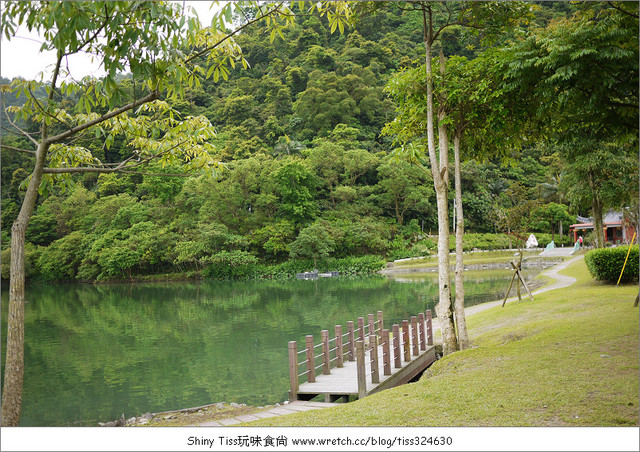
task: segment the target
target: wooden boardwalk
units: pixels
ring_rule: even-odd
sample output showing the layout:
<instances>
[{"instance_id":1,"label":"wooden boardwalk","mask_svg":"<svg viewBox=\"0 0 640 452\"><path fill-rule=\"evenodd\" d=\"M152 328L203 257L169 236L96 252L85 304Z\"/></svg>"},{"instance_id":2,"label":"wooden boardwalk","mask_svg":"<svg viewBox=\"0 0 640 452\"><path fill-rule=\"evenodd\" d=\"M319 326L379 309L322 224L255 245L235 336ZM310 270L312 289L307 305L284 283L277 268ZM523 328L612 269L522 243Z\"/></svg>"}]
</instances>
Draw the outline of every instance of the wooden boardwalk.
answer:
<instances>
[{"instance_id":1,"label":"wooden boardwalk","mask_svg":"<svg viewBox=\"0 0 640 452\"><path fill-rule=\"evenodd\" d=\"M343 334L341 325L335 326L335 336L330 340L328 330L322 330L320 343L315 344L312 336L306 336L305 348L299 350L295 341L289 342L290 400L310 400L318 396L324 396L325 402L334 402L341 398L348 402L350 396L361 398L367 395L408 382L435 361L435 348L433 344L433 333L431 311L429 310L393 326L391 331L384 328L382 311L378 311L377 322L370 313L366 326L363 317L358 318L357 329L353 322L347 323L347 332ZM300 373L300 367L307 369Z\"/></svg>"}]
</instances>

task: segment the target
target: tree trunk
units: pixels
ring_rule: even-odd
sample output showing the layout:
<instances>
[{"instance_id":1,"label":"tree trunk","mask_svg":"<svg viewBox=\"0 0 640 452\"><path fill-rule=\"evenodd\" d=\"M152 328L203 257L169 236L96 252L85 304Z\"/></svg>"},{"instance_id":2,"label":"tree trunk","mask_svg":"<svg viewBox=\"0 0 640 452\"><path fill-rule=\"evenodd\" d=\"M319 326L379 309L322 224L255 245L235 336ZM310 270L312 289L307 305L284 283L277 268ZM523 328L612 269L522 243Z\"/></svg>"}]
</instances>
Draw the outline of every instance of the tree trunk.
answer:
<instances>
[{"instance_id":1,"label":"tree trunk","mask_svg":"<svg viewBox=\"0 0 640 452\"><path fill-rule=\"evenodd\" d=\"M455 278L455 320L458 336L458 345L461 350L469 348L469 342L464 309L464 286L463 282L464 278L463 273L464 268L463 257L463 248L464 218L463 214L460 166L460 134L456 133L454 136L454 164L455 192L455 209L457 213L456 236L456 255Z\"/></svg>"},{"instance_id":2,"label":"tree trunk","mask_svg":"<svg viewBox=\"0 0 640 452\"><path fill-rule=\"evenodd\" d=\"M596 248L604 248L605 240L603 229L603 208L602 201L600 198L598 189L593 178L593 174L588 171L587 177L592 196L592 212L594 223L594 229L596 244L595 243Z\"/></svg>"},{"instance_id":3,"label":"tree trunk","mask_svg":"<svg viewBox=\"0 0 640 452\"><path fill-rule=\"evenodd\" d=\"M438 138L441 176L447 185L449 180L449 146L447 129L444 121L447 115L446 111L444 107L445 99L443 98L438 100L441 106L438 113ZM444 78L445 70L445 58L442 50L440 50L439 60L440 68L440 73Z\"/></svg>"},{"instance_id":4,"label":"tree trunk","mask_svg":"<svg viewBox=\"0 0 640 452\"><path fill-rule=\"evenodd\" d=\"M49 144L45 142L39 145L36 154L36 163L19 214L12 227L9 304L8 308L7 337L4 383L2 397L2 411L1 422L2 426L17 426L20 418L22 401L24 366L24 316L25 294L25 236L27 227L35 206Z\"/></svg>"},{"instance_id":5,"label":"tree trunk","mask_svg":"<svg viewBox=\"0 0 640 452\"><path fill-rule=\"evenodd\" d=\"M433 106L432 73L431 55L432 51L432 19L430 6L423 7L423 22L424 40L426 51L427 123L427 134L430 165L436 194L438 217L438 228L439 232L438 241L439 294L439 301L435 308L441 327L444 356L457 351L457 341L453 324L451 320L452 314L451 309L449 263L449 232L447 186L446 180L441 176L439 164L435 149ZM427 23L427 12L429 17Z\"/></svg>"}]
</instances>

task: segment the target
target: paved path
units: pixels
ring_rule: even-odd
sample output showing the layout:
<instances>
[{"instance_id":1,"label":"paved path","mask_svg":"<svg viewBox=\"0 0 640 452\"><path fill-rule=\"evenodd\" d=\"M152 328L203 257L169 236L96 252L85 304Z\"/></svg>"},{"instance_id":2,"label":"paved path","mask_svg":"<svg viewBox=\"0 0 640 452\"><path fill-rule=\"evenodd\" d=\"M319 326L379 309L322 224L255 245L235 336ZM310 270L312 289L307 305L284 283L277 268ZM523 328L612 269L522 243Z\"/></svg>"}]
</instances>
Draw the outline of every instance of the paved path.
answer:
<instances>
[{"instance_id":1,"label":"paved path","mask_svg":"<svg viewBox=\"0 0 640 452\"><path fill-rule=\"evenodd\" d=\"M337 403L329 403L309 401L296 401L284 404L268 410L251 414L237 416L237 417L202 423L198 424L198 426L209 427L218 427L231 426L245 422L249 422L261 419L290 414L298 412L314 410L326 408L333 406L340 405Z\"/></svg>"},{"instance_id":2,"label":"paved path","mask_svg":"<svg viewBox=\"0 0 640 452\"><path fill-rule=\"evenodd\" d=\"M539 256L552 257L564 257L571 256L574 252L574 247L556 247L551 249L543 251Z\"/></svg>"},{"instance_id":3,"label":"paved path","mask_svg":"<svg viewBox=\"0 0 640 452\"><path fill-rule=\"evenodd\" d=\"M218 427L229 426L271 417L280 416L299 412L326 408L341 404L307 401L295 401L293 402L284 404L266 411L224 419L198 424L198 426L211 427ZM575 278L558 274L559 271L563 270L573 263L585 257L583 255L579 255L565 261L542 273L542 274L556 280L555 281L533 292L533 295L539 294L548 291L571 286L576 280ZM502 299L497 301L490 302L465 308L465 315L470 315L498 306L502 306ZM440 329L438 322L434 322L433 326L434 332ZM512 297L506 301L514 301L518 297Z\"/></svg>"},{"instance_id":4,"label":"paved path","mask_svg":"<svg viewBox=\"0 0 640 452\"><path fill-rule=\"evenodd\" d=\"M563 270L575 262L584 258L584 255L579 255L558 264L540 274L555 279L555 281L536 290L531 294L534 295L553 290L570 286L577 280L575 278L558 274L558 272ZM465 317L497 306L501 306L503 302L502 300L494 301L472 306L465 308ZM437 322L434 321L434 332L439 331L440 327ZM517 295L507 299L507 302L513 301L517 299ZM525 291L523 299L528 296Z\"/></svg>"}]
</instances>

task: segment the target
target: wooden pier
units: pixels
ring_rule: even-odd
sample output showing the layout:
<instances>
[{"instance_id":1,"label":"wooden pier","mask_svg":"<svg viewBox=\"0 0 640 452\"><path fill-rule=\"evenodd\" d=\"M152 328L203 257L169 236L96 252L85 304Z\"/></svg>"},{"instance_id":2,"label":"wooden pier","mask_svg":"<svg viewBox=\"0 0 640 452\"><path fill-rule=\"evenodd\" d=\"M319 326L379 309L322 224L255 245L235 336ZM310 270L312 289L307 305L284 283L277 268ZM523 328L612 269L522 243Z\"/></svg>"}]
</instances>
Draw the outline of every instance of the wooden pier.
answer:
<instances>
[{"instance_id":1,"label":"wooden pier","mask_svg":"<svg viewBox=\"0 0 640 452\"><path fill-rule=\"evenodd\" d=\"M408 382L435 361L435 348L433 344L432 313L428 310L398 324L394 324L391 330L385 329L382 310L377 312L377 318L372 314L368 314L366 323L364 317L359 317L356 324L352 321L347 322L346 332L343 333L342 325L335 325L333 338L329 338L329 330L322 330L319 343L315 343L313 335L306 335L304 347L299 351L296 341L289 342L290 401L301 400L310 400L322 394L326 402L334 402L341 398L348 402L349 396L364 397L370 394Z\"/></svg>"}]
</instances>

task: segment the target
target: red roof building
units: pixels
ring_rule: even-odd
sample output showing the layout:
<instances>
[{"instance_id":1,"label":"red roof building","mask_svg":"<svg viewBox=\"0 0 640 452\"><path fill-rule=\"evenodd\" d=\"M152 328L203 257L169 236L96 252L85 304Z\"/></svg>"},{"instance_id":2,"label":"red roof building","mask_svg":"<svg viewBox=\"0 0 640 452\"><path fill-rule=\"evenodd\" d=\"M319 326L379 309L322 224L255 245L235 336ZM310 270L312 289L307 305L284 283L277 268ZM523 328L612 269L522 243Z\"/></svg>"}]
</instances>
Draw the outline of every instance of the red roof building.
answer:
<instances>
[{"instance_id":1,"label":"red roof building","mask_svg":"<svg viewBox=\"0 0 640 452\"><path fill-rule=\"evenodd\" d=\"M633 225L628 221L624 219L622 212L608 212L603 219L603 229L605 241L614 244L627 244L631 242L635 231ZM570 226L570 232L573 232L574 241L577 241L579 236L584 236L594 229L594 223L592 218L577 216L579 223Z\"/></svg>"}]
</instances>

